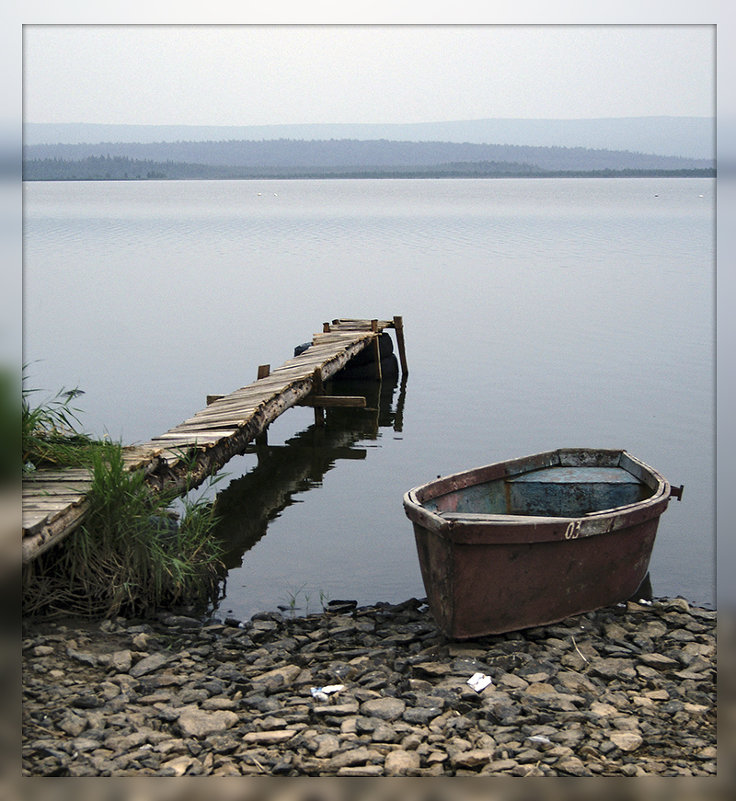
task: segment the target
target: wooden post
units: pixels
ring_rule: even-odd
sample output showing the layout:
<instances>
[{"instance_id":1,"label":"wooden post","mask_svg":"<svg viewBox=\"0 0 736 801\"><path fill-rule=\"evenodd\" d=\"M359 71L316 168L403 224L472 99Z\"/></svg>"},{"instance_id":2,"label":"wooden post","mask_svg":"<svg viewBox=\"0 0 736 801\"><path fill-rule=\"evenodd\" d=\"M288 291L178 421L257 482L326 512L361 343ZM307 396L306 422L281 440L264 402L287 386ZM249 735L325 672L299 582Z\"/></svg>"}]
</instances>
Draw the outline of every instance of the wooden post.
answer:
<instances>
[{"instance_id":1,"label":"wooden post","mask_svg":"<svg viewBox=\"0 0 736 801\"><path fill-rule=\"evenodd\" d=\"M379 337L380 337L378 326L378 320L373 318L370 322L371 330L374 334L373 344L375 365L375 379L380 382L382 379L381 358Z\"/></svg>"},{"instance_id":2,"label":"wooden post","mask_svg":"<svg viewBox=\"0 0 736 801\"><path fill-rule=\"evenodd\" d=\"M396 334L397 343L402 371L403 376L408 375L408 367L406 358L403 325L403 318L400 316L394 316L393 321Z\"/></svg>"},{"instance_id":3,"label":"wooden post","mask_svg":"<svg viewBox=\"0 0 736 801\"><path fill-rule=\"evenodd\" d=\"M261 433L256 436L254 440L258 463L260 463L267 453L268 447L268 425Z\"/></svg>"},{"instance_id":4,"label":"wooden post","mask_svg":"<svg viewBox=\"0 0 736 801\"><path fill-rule=\"evenodd\" d=\"M323 325L323 333L329 333L330 331L330 323L328 322L324 322Z\"/></svg>"},{"instance_id":5,"label":"wooden post","mask_svg":"<svg viewBox=\"0 0 736 801\"><path fill-rule=\"evenodd\" d=\"M320 395L324 394L324 388L321 369L322 368L316 367L313 372L312 393L316 395ZM314 408L314 413L315 425L319 427L324 426L324 412L322 407L316 406Z\"/></svg>"},{"instance_id":6,"label":"wooden post","mask_svg":"<svg viewBox=\"0 0 736 801\"><path fill-rule=\"evenodd\" d=\"M377 381L382 381L381 353L380 348L380 334L376 333L374 337L373 342L375 365L375 376ZM374 325L378 321L372 321L372 327L375 332L378 328Z\"/></svg>"},{"instance_id":7,"label":"wooden post","mask_svg":"<svg viewBox=\"0 0 736 801\"><path fill-rule=\"evenodd\" d=\"M259 365L257 373L257 380L259 380L268 377L270 374L270 364L266 364L262 365Z\"/></svg>"}]
</instances>

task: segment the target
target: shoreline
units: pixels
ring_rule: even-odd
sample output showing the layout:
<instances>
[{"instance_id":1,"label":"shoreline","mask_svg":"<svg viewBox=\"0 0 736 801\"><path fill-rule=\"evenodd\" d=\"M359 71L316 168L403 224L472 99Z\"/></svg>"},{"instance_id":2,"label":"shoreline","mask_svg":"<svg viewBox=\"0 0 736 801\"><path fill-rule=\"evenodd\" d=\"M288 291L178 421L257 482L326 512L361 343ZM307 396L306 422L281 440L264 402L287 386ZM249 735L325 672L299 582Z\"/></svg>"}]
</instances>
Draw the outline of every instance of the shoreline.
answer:
<instances>
[{"instance_id":1,"label":"shoreline","mask_svg":"<svg viewBox=\"0 0 736 801\"><path fill-rule=\"evenodd\" d=\"M161 613L154 619L92 622L76 618L23 621L23 729L22 772L24 776L155 776L214 775L339 776L714 776L716 772L716 611L695 606L680 597L616 605L524 631L463 641L449 641L437 630L424 602L413 598L401 603L358 607L351 601L305 617L260 612L245 622L196 619L185 614ZM478 672L492 681L478 691L467 682Z\"/></svg>"}]
</instances>

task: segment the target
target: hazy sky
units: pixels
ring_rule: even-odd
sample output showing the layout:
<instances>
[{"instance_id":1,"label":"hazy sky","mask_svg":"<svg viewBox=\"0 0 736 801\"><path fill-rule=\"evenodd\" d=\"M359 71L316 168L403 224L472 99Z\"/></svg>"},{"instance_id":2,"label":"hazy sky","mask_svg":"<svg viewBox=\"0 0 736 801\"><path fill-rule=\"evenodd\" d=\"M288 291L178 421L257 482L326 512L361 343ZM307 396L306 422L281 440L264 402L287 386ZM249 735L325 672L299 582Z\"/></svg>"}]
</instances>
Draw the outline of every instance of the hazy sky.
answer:
<instances>
[{"instance_id":1,"label":"hazy sky","mask_svg":"<svg viewBox=\"0 0 736 801\"><path fill-rule=\"evenodd\" d=\"M297 123L399 123L488 118L569 118L666 115L705 116L715 113L715 27L710 25L384 26L25 26L23 36L23 98L25 122L70 122L229 125Z\"/></svg>"}]
</instances>

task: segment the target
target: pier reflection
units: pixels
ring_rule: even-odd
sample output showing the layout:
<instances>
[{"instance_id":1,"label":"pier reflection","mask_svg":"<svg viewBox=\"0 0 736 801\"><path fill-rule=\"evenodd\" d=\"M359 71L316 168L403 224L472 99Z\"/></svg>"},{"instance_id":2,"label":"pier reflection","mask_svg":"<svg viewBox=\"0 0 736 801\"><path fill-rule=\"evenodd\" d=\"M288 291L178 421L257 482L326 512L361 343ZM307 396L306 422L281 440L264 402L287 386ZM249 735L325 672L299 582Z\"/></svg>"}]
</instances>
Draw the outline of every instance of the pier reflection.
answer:
<instances>
[{"instance_id":1,"label":"pier reflection","mask_svg":"<svg viewBox=\"0 0 736 801\"><path fill-rule=\"evenodd\" d=\"M402 431L407 378L379 381L371 380L342 380L326 383L327 393L346 395L363 395L366 399L366 408L333 407L325 409L323 424L314 423L279 445L270 445L263 439L249 446L245 453L256 453L258 463L248 473L232 481L215 499L215 509L220 519L215 533L221 540L224 550L222 559L227 570L242 566L244 555L267 533L269 524L286 508L296 502L294 496L320 487L325 475L341 460L367 458L368 451L356 443L378 439L380 428L391 428L396 432Z\"/></svg>"}]
</instances>

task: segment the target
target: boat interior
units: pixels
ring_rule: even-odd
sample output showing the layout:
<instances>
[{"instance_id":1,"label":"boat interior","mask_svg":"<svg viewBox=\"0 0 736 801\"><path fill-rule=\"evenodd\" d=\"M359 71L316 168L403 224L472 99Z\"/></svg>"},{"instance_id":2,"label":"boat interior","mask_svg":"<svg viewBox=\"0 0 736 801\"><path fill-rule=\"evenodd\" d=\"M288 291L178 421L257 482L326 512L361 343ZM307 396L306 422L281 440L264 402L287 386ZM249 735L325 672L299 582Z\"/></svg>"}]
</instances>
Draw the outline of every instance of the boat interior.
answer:
<instances>
[{"instance_id":1,"label":"boat interior","mask_svg":"<svg viewBox=\"0 0 736 801\"><path fill-rule=\"evenodd\" d=\"M642 501L654 495L656 487L651 487L620 466L551 466L455 489L432 498L425 498L422 505L429 510L436 512L512 515L527 515L551 517L577 517Z\"/></svg>"}]
</instances>

